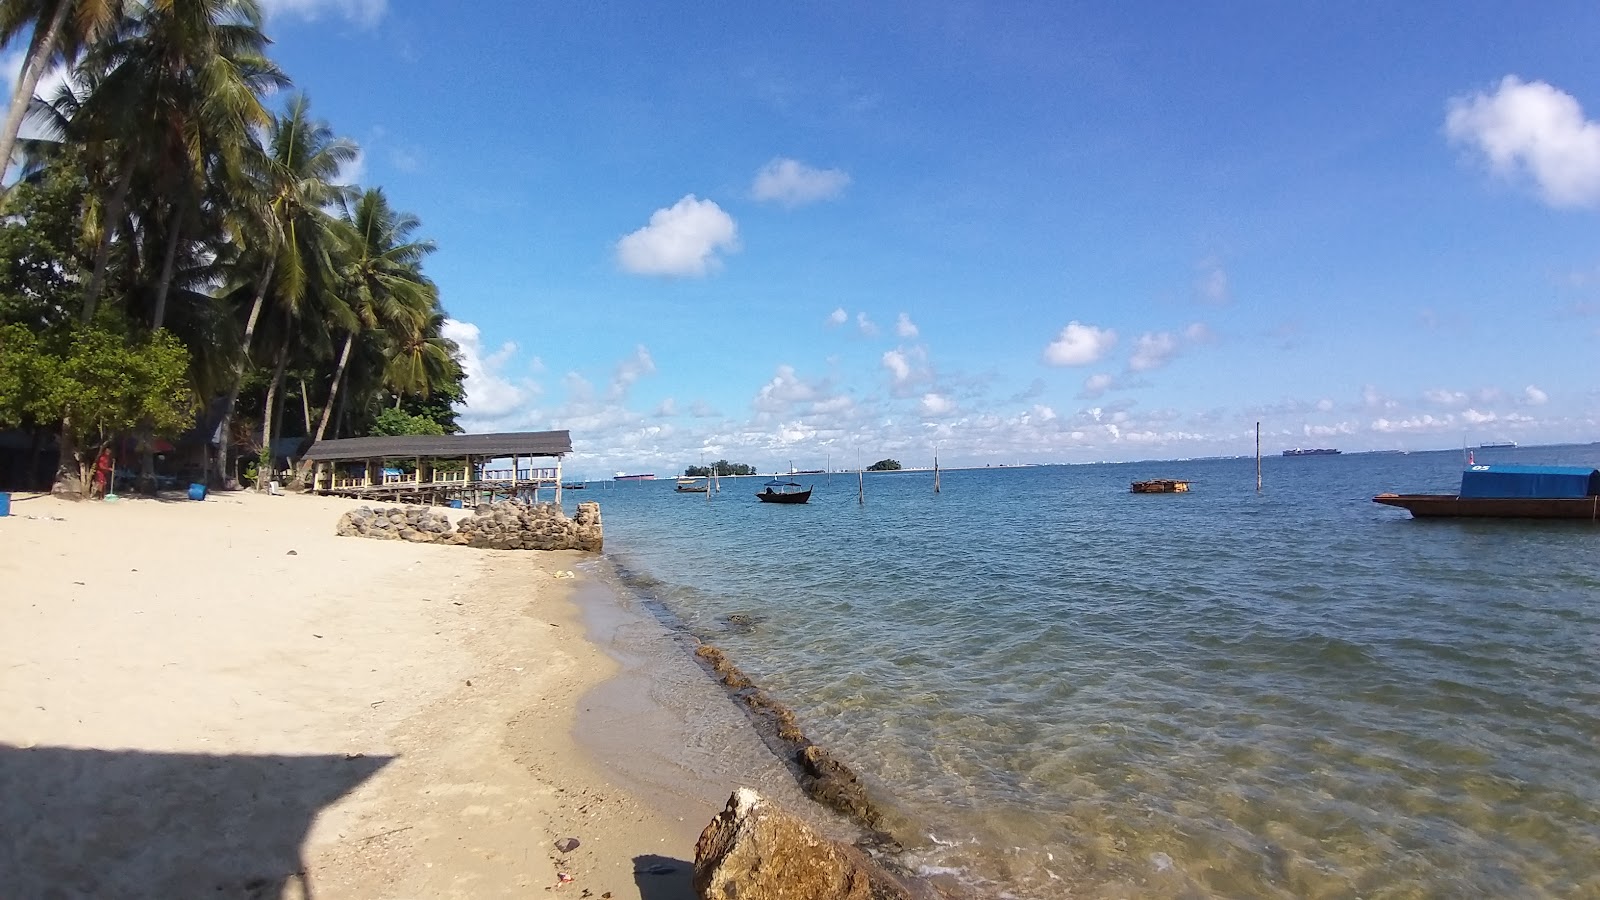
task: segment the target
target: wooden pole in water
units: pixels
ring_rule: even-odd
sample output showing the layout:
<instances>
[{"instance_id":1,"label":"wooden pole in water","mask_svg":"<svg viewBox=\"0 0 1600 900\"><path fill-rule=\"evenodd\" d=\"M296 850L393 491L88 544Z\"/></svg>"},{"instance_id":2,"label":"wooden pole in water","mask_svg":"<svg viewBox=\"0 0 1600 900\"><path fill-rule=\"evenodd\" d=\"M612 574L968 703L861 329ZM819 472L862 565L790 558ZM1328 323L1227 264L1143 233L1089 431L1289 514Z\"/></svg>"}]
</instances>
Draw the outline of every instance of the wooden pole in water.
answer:
<instances>
[{"instance_id":1,"label":"wooden pole in water","mask_svg":"<svg viewBox=\"0 0 1600 900\"><path fill-rule=\"evenodd\" d=\"M940 471L937 456L934 456L934 493L940 493Z\"/></svg>"},{"instance_id":2,"label":"wooden pole in water","mask_svg":"<svg viewBox=\"0 0 1600 900\"><path fill-rule=\"evenodd\" d=\"M864 472L858 468L858 503L864 506Z\"/></svg>"},{"instance_id":3,"label":"wooden pole in water","mask_svg":"<svg viewBox=\"0 0 1600 900\"><path fill-rule=\"evenodd\" d=\"M1260 430L1260 424L1259 420L1256 424L1256 489L1259 494L1262 490L1261 455Z\"/></svg>"}]
</instances>

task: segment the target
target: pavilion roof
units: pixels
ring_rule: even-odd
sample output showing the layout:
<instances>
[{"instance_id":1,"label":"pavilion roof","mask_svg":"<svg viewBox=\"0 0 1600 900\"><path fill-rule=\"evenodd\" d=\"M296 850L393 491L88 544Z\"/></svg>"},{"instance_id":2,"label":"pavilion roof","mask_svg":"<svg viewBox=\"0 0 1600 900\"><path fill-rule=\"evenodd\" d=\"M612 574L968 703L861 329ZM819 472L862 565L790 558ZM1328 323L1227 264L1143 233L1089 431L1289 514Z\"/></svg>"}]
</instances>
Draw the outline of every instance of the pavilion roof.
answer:
<instances>
[{"instance_id":1,"label":"pavilion roof","mask_svg":"<svg viewBox=\"0 0 1600 900\"><path fill-rule=\"evenodd\" d=\"M309 461L328 461L385 458L462 458L468 456L487 458L516 456L559 457L572 452L570 433L565 430L558 431L432 436L414 435L365 437L321 441L314 444L303 457Z\"/></svg>"}]
</instances>

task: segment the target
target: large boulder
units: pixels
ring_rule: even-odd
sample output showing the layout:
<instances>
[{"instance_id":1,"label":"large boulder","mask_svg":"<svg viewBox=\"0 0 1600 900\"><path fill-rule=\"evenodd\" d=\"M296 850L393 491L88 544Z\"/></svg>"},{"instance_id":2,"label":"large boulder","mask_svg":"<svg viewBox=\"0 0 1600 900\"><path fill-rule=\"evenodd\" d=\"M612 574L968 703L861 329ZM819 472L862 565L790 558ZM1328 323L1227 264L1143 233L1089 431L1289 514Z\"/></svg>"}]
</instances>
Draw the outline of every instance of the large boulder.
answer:
<instances>
[{"instance_id":1,"label":"large boulder","mask_svg":"<svg viewBox=\"0 0 1600 900\"><path fill-rule=\"evenodd\" d=\"M693 883L700 900L914 900L929 895L923 891L915 891L857 848L823 837L804 822L761 798L755 791L743 787L732 794L726 807L703 831L696 845Z\"/></svg>"}]
</instances>

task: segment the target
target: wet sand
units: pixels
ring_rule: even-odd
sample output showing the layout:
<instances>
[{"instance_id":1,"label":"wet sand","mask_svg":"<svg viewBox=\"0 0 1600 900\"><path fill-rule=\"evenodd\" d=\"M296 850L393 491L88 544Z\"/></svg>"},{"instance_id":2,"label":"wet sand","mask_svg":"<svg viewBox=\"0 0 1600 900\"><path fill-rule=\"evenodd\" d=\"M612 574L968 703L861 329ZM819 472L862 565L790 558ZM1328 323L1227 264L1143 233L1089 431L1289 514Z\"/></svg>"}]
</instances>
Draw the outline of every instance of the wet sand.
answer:
<instances>
[{"instance_id":1,"label":"wet sand","mask_svg":"<svg viewBox=\"0 0 1600 900\"><path fill-rule=\"evenodd\" d=\"M658 623L606 590L603 563L585 554L502 552L334 537L333 526L349 500L232 494L195 502L138 500L90 504L18 497L0 529L0 804L0 896L499 897L542 891L649 900L687 899L694 840L734 787L748 783L801 807L797 789L724 697ZM556 848L565 837L579 840L569 853Z\"/></svg>"}]
</instances>

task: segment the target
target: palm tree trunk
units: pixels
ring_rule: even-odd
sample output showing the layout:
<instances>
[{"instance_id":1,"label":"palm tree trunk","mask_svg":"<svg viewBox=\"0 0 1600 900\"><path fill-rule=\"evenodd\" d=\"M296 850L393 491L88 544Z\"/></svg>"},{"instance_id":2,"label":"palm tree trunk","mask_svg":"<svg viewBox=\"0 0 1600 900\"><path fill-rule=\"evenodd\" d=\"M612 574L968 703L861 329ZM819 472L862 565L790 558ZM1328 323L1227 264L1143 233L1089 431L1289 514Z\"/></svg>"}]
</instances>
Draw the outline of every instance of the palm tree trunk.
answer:
<instances>
[{"instance_id":1,"label":"palm tree trunk","mask_svg":"<svg viewBox=\"0 0 1600 900\"><path fill-rule=\"evenodd\" d=\"M57 6L43 33L33 42L25 65L20 75L0 137L0 181L9 168L10 160L21 126L47 64L56 51L62 31L74 4L68 0L57 0Z\"/></svg>"},{"instance_id":2,"label":"palm tree trunk","mask_svg":"<svg viewBox=\"0 0 1600 900\"><path fill-rule=\"evenodd\" d=\"M129 158L119 177L112 195L107 205L95 257L94 269L86 292L82 318L85 323L91 321L96 310L98 299L107 279L111 247L116 231L116 225L122 217L133 176L137 157L130 153Z\"/></svg>"},{"instance_id":3,"label":"palm tree trunk","mask_svg":"<svg viewBox=\"0 0 1600 900\"><path fill-rule=\"evenodd\" d=\"M82 499L85 489L81 471L81 462L78 457L76 444L72 430L70 415L63 417L58 444L57 470L51 491L54 495L71 499Z\"/></svg>"},{"instance_id":4,"label":"palm tree trunk","mask_svg":"<svg viewBox=\"0 0 1600 900\"><path fill-rule=\"evenodd\" d=\"M232 386L227 397L218 428L218 444L216 486L226 489L230 482L229 461L231 420L242 384L255 331L277 261L275 253L270 260L255 297L246 325L239 357L236 361Z\"/></svg>"},{"instance_id":5,"label":"palm tree trunk","mask_svg":"<svg viewBox=\"0 0 1600 900\"><path fill-rule=\"evenodd\" d=\"M399 411L403 398L403 392L397 392L395 400L394 408Z\"/></svg>"},{"instance_id":6,"label":"palm tree trunk","mask_svg":"<svg viewBox=\"0 0 1600 900\"><path fill-rule=\"evenodd\" d=\"M309 404L308 391L303 377L299 381L305 432L309 434L312 428L311 415Z\"/></svg>"},{"instance_id":7,"label":"palm tree trunk","mask_svg":"<svg viewBox=\"0 0 1600 900\"><path fill-rule=\"evenodd\" d=\"M330 385L330 393L315 435L314 442L322 441L332 415L336 399L350 358L356 332L352 331L347 334L334 377Z\"/></svg>"},{"instance_id":8,"label":"palm tree trunk","mask_svg":"<svg viewBox=\"0 0 1600 900\"><path fill-rule=\"evenodd\" d=\"M261 458L265 465L259 465L255 488L259 491L265 491L268 482L272 477L276 459L272 449L277 420L277 398L281 385L289 351L288 337L286 329L285 342L280 346L272 380L269 385L263 408L263 441L264 447ZM290 318L286 310L286 326Z\"/></svg>"},{"instance_id":9,"label":"palm tree trunk","mask_svg":"<svg viewBox=\"0 0 1600 900\"><path fill-rule=\"evenodd\" d=\"M167 299L173 277L176 253L181 240L181 231L186 210L180 206L174 217L161 275L157 288L157 293L152 321L152 331L158 331L163 328Z\"/></svg>"}]
</instances>

